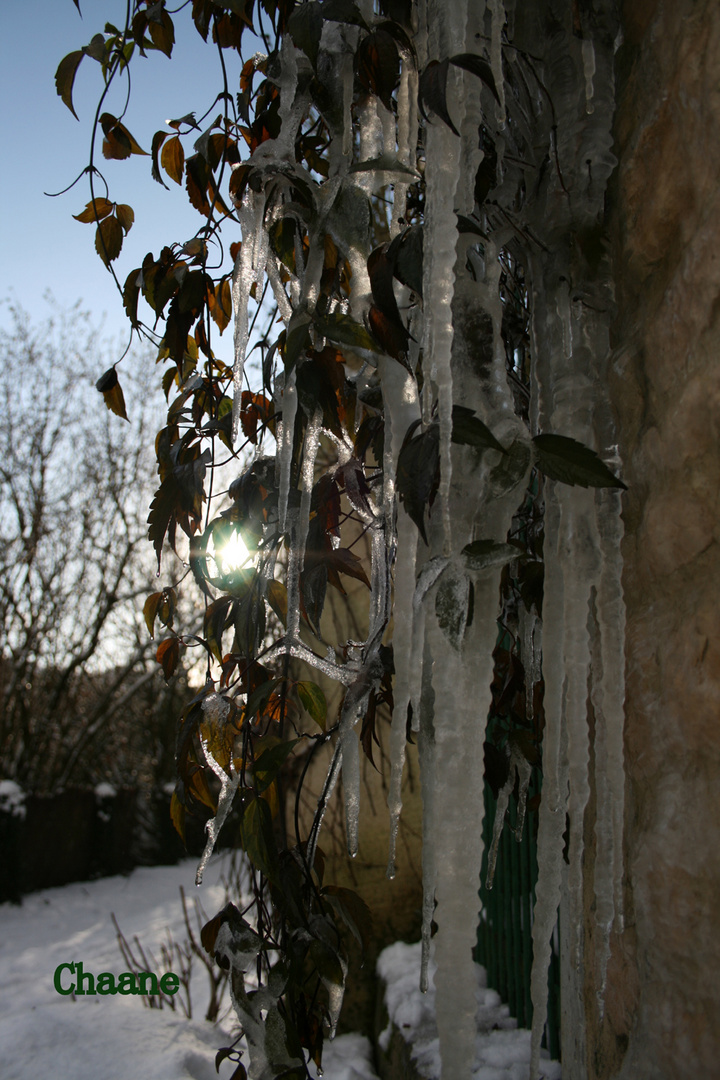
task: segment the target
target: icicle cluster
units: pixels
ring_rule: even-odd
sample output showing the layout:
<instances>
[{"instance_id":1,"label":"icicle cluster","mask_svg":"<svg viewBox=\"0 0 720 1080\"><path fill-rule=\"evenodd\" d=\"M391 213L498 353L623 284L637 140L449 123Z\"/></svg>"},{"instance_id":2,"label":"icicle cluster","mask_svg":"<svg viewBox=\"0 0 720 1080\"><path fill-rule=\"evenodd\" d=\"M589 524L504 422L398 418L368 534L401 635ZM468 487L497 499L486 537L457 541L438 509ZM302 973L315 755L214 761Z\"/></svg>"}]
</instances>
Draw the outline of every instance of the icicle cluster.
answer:
<instances>
[{"instance_id":1,"label":"icicle cluster","mask_svg":"<svg viewBox=\"0 0 720 1080\"><path fill-rule=\"evenodd\" d=\"M475 540L504 543L533 466L531 436L548 431L575 438L612 459L616 440L604 399L611 292L606 264L591 267L581 242L601 216L606 181L612 169L612 9L602 0L603 32L574 28L570 9L558 17L558 32L543 40L536 4L418 2L415 46L419 67L466 53L483 57L482 75L451 65L447 70L447 107L460 136L437 115L425 123L423 302L411 315L410 368L421 365L422 385L403 363L382 354L373 361L384 399L383 487L353 506L372 539L367 639L348 647L344 664L316 654L300 639L300 585L323 418L320 408L308 419L302 452L299 507L289 504L299 400L296 369L276 388L278 525L289 541L287 633L264 657L267 664L280 654L297 657L345 685L337 742L306 853L311 866L326 805L342 774L349 853L357 853L360 780L357 722L384 673L380 652L392 617L395 676L389 795L391 834L388 875L394 874L409 705L418 739L423 796L423 983L426 987L432 919L436 919L437 1015L444 1080L470 1080L475 1046L475 980L470 954L476 931L483 809L483 746L497 633L500 564L470 566L461 552ZM598 978L600 1009L612 929L622 920L623 732L623 615L618 494L570 487L550 480L545 483L545 597L543 615L521 614L522 659L529 679L528 715L532 714L532 685L545 678L543 780L538 847L539 873L534 928L532 1080L536 1080L547 1001L547 965L561 897L573 932L563 944L571 970L583 969L583 821L593 783L597 797L595 892L599 933ZM358 26L325 23L321 44L334 60L341 106L304 256L297 240L294 274L282 267L267 242L267 227L288 209L252 189L240 209L243 239L232 282L235 319L235 431L248 341L247 304L266 275L288 332L310 325L320 291L325 236L333 236L333 205L343 193L370 196L388 181L387 169L350 168L380 158L414 169L416 163L418 66L403 49L395 115L369 92L355 102L351 50L358 44ZM409 427L422 419L421 431L437 423L440 465L438 503L430 516L428 549L398 499L396 480L401 448ZM512 288L508 251L527 272L534 370L528 427L517 412L508 376L507 297ZM307 106L298 76L299 52L286 36L281 55L281 134L256 149L255 162L267 169L294 169L293 143ZM349 300L339 300L358 325L365 320L373 298L363 237L343 245L353 280ZM488 867L491 886L505 811L517 777L520 789L519 834L531 769L519 746L508 743L510 774L499 798ZM470 407L501 443L504 451L453 445L453 406ZM409 179L394 173L390 237L402 228ZM217 769L204 749L222 784L218 820L238 781ZM594 777L589 777L588 685L594 714ZM340 466L349 461L353 446L333 433ZM569 869L563 870L563 836L569 816ZM472 230L458 230L458 215L475 215Z\"/></svg>"}]
</instances>

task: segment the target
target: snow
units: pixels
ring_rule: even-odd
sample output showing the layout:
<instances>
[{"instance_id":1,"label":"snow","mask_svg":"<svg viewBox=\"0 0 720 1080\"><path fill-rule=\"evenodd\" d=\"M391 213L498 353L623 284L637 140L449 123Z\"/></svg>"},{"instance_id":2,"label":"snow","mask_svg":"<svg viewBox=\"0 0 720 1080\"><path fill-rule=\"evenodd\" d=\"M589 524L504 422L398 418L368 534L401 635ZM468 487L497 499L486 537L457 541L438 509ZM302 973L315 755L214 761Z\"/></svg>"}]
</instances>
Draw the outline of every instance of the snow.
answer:
<instances>
[{"instance_id":1,"label":"snow","mask_svg":"<svg viewBox=\"0 0 720 1080\"><path fill-rule=\"evenodd\" d=\"M121 973L126 967L117 945L111 911L129 942L135 936L158 957L168 929L177 943L185 938L179 887L184 886L190 906L197 896L209 918L226 902L222 878L229 873L229 857L211 859L202 888L191 892L196 860L186 860L173 867L137 868L129 877L113 877L38 892L24 898L22 906L0 904L0 1039L3 1080L29 1080L46 1075L62 1080L127 1080L128 1075L146 1076L156 1080L212 1080L218 1076L213 1062L218 1049L236 1037L229 1003L217 1027L203 1020L208 1001L204 968L193 968L192 989L193 1018L187 1021L180 1011L148 1009L135 997L60 997L53 988L53 974L58 964L82 960L85 971ZM325 1044L323 1070L325 1080L375 1080L369 1040L358 1034L341 1036ZM228 1061L220 1065L219 1080L228 1080L235 1065Z\"/></svg>"},{"instance_id":2,"label":"snow","mask_svg":"<svg viewBox=\"0 0 720 1080\"><path fill-rule=\"evenodd\" d=\"M428 991L425 995L418 989L421 960L421 945L398 942L385 949L378 958L377 971L385 984L385 1002L390 1022L379 1038L381 1049L388 1051L393 1024L410 1045L412 1058L421 1077L436 1080L440 1076L441 1066L435 1011L435 962L430 962ZM471 1069L472 1080L526 1080L530 1058L530 1031L519 1029L495 990L487 987L485 970L479 965L474 965L476 1011L475 1054ZM562 1072L559 1063L550 1061L546 1056L541 1059L539 1075L547 1080L559 1080Z\"/></svg>"},{"instance_id":3,"label":"snow","mask_svg":"<svg viewBox=\"0 0 720 1080\"><path fill-rule=\"evenodd\" d=\"M116 795L116 790L112 785L107 782L102 782L97 785L94 790L96 798L99 799L114 798Z\"/></svg>"},{"instance_id":4,"label":"snow","mask_svg":"<svg viewBox=\"0 0 720 1080\"><path fill-rule=\"evenodd\" d=\"M2 780L0 783L0 810L14 817L24 818L26 813L25 802L25 794L18 784L11 780Z\"/></svg>"}]
</instances>

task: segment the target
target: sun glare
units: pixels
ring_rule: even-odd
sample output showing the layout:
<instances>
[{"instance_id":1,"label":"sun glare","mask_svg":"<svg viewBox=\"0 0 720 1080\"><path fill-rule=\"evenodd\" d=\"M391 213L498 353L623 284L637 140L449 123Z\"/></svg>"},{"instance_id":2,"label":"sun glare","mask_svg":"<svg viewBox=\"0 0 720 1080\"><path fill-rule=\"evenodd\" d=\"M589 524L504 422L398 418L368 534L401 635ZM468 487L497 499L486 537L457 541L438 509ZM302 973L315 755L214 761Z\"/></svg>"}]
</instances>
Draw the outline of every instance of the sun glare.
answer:
<instances>
[{"instance_id":1,"label":"sun glare","mask_svg":"<svg viewBox=\"0 0 720 1080\"><path fill-rule=\"evenodd\" d=\"M249 551L241 536L238 532L233 531L228 541L221 546L217 552L222 572L226 574L243 569L251 565L253 561L253 556Z\"/></svg>"}]
</instances>

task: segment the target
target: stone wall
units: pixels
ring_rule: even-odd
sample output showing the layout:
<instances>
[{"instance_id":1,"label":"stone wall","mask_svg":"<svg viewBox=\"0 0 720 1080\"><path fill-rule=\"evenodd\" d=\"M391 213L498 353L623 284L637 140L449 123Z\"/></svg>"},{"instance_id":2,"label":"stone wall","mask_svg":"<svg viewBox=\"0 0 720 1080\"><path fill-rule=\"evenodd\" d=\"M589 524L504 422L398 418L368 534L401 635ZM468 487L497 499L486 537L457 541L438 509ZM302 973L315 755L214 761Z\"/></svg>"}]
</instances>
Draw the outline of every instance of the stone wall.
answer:
<instances>
[{"instance_id":1,"label":"stone wall","mask_svg":"<svg viewBox=\"0 0 720 1080\"><path fill-rule=\"evenodd\" d=\"M624 477L630 487L625 499L624 582L627 606L626 829L627 916L625 934L614 939L604 1021L600 1021L594 996L588 993L588 1076L640 1080L720 1076L720 806L720 562L718 501L720 484L720 7L716 0L627 0L624 6L625 41L620 54L616 140L620 161L613 198L618 316L614 331L615 360L612 399L619 421Z\"/></svg>"}]
</instances>

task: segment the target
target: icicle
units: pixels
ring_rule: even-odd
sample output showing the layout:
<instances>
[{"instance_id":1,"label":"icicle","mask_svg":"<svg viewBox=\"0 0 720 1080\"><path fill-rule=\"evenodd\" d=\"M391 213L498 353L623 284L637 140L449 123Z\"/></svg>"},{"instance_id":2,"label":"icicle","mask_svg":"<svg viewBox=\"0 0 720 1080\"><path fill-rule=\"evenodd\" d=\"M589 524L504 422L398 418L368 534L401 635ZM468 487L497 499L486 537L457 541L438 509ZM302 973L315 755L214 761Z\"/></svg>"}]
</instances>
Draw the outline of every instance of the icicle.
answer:
<instances>
[{"instance_id":1,"label":"icicle","mask_svg":"<svg viewBox=\"0 0 720 1080\"><path fill-rule=\"evenodd\" d=\"M452 299L454 294L457 229L454 201L460 168L460 140L445 125L437 121L427 128L427 161L425 174L427 187L424 250L423 294L425 298L426 333L425 344L426 354L431 360L431 376L438 390L438 415L440 431L440 452L441 474L439 490L442 512L445 555L452 552L452 530L449 506L449 496L452 477L451 447L453 391L451 360L453 333Z\"/></svg>"},{"instance_id":2,"label":"icicle","mask_svg":"<svg viewBox=\"0 0 720 1080\"><path fill-rule=\"evenodd\" d=\"M493 886L498 850L510 796L514 790L516 779L519 785L517 819L515 834L517 840L521 841L525 815L527 792L532 772L532 766L514 743L509 746L509 767L508 778L498 794L491 846L488 856L486 887L489 891Z\"/></svg>"},{"instance_id":3,"label":"icicle","mask_svg":"<svg viewBox=\"0 0 720 1080\"><path fill-rule=\"evenodd\" d=\"M195 884L201 886L205 869L214 849L219 834L223 824L231 808L240 780L240 773L235 771L234 762L230 762L231 775L227 774L211 753L207 740L201 735L200 740L205 760L220 781L221 787L216 813L206 824L207 841L196 872Z\"/></svg>"},{"instance_id":4,"label":"icicle","mask_svg":"<svg viewBox=\"0 0 720 1080\"><path fill-rule=\"evenodd\" d=\"M435 822L435 757L433 720L434 694L432 683L432 658L427 646L425 652L425 662L420 673L422 683L418 711L418 753L421 779L423 811L422 881L423 886L422 925L422 942L420 988L424 994L428 989L428 973L432 932L432 922L434 917L436 874L434 826Z\"/></svg>"},{"instance_id":5,"label":"icicle","mask_svg":"<svg viewBox=\"0 0 720 1080\"><path fill-rule=\"evenodd\" d=\"M342 63L343 105L343 124L342 153L347 158L351 158L353 151L353 136L352 107L354 84L354 73L353 58L351 54L344 53Z\"/></svg>"},{"instance_id":6,"label":"icicle","mask_svg":"<svg viewBox=\"0 0 720 1080\"><path fill-rule=\"evenodd\" d=\"M538 877L532 929L533 947L533 964L531 976L531 996L533 1007L531 1046L530 1080L537 1080L541 1041L547 1016L548 972L551 954L551 940L556 921L561 889L563 854L563 837L566 821L567 789L567 763L561 722L563 690L565 679L563 655L564 639L564 586L561 554L559 550L560 509L557 494L549 482L546 492L545 543L545 573L543 615L543 670L545 682L544 702L546 721L543 737L543 786L539 812L538 841Z\"/></svg>"},{"instance_id":7,"label":"icicle","mask_svg":"<svg viewBox=\"0 0 720 1080\"><path fill-rule=\"evenodd\" d=\"M590 660L588 626L590 590L593 586L597 567L597 540L595 532L594 495L592 491L565 488L561 496L569 534L564 550L567 568L565 584L564 641L566 684L564 713L567 730L569 798L569 863L567 893L568 911L570 918L570 940L564 944L571 963L578 972L581 964L582 932L582 890L583 882L584 814L590 792L588 772L589 754L589 737L587 717L588 675Z\"/></svg>"},{"instance_id":8,"label":"icicle","mask_svg":"<svg viewBox=\"0 0 720 1080\"><path fill-rule=\"evenodd\" d=\"M248 305L252 286L261 279L267 254L267 239L263 225L264 194L250 191L246 196L240 215L242 234L242 243L234 266L232 280L232 301L234 316L234 349L233 382L234 390L232 428L232 437L234 442L238 434L245 361L248 339ZM261 289L261 283L258 287L258 296Z\"/></svg>"},{"instance_id":9,"label":"icicle","mask_svg":"<svg viewBox=\"0 0 720 1080\"><path fill-rule=\"evenodd\" d=\"M594 92L593 83L593 79L595 72L595 54L593 42L590 38L583 38L581 45L584 77L585 79L585 110L588 115L594 112L593 96Z\"/></svg>"},{"instance_id":10,"label":"icicle","mask_svg":"<svg viewBox=\"0 0 720 1080\"><path fill-rule=\"evenodd\" d=\"M304 441L301 476L301 503L297 526L293 529L288 560L287 579L287 636L290 641L297 640L299 633L300 603L299 577L302 570L309 523L310 506L314 477L314 468L318 450L321 429L322 413L320 409L316 409L314 415L308 422Z\"/></svg>"},{"instance_id":11,"label":"icicle","mask_svg":"<svg viewBox=\"0 0 720 1080\"><path fill-rule=\"evenodd\" d=\"M620 548L623 530L619 493L604 491L598 494L596 506L602 563L595 605L597 628L593 665L592 698L595 714L596 852L594 886L598 934L597 957L597 997L600 1016L604 1015L604 999L607 965L610 953L610 935L614 924L622 931L622 852L624 809L624 637L625 615L621 577L622 567Z\"/></svg>"},{"instance_id":12,"label":"icicle","mask_svg":"<svg viewBox=\"0 0 720 1080\"><path fill-rule=\"evenodd\" d=\"M390 736L390 754L391 772L388 799L390 815L390 846L387 876L392 879L396 873L395 863L396 845L400 814L402 809L402 781L405 758L407 715L410 698L410 686L413 673L411 665L413 612L412 604L415 580L415 566L418 537L418 530L407 514L400 509L397 522L398 552L395 570L393 620L393 651L395 671L394 704Z\"/></svg>"},{"instance_id":13,"label":"icicle","mask_svg":"<svg viewBox=\"0 0 720 1080\"><path fill-rule=\"evenodd\" d=\"M504 128L506 119L504 81L502 58L502 33L505 22L505 11L503 0L488 0L488 6L491 13L491 36L490 59L493 76L498 94L499 102L497 106L497 122L500 129Z\"/></svg>"},{"instance_id":14,"label":"icicle","mask_svg":"<svg viewBox=\"0 0 720 1080\"><path fill-rule=\"evenodd\" d=\"M569 285L566 280L562 280L558 285L556 296L557 315L560 321L562 332L562 339L563 357L566 359L572 359L572 332L571 311L569 293Z\"/></svg>"},{"instance_id":15,"label":"icicle","mask_svg":"<svg viewBox=\"0 0 720 1080\"><path fill-rule=\"evenodd\" d=\"M288 378L283 391L281 429L278 440L278 455L277 464L279 484L278 504L279 520L279 528L281 533L285 533L287 517L287 506L289 493L294 439L294 427L298 401L295 381L296 373L294 369Z\"/></svg>"},{"instance_id":16,"label":"icicle","mask_svg":"<svg viewBox=\"0 0 720 1080\"><path fill-rule=\"evenodd\" d=\"M358 837L360 802L360 777L359 744L358 736L354 726L358 716L348 717L341 727L339 734L339 743L342 755L342 772L346 825L347 850L351 858L356 857L358 849Z\"/></svg>"}]
</instances>

